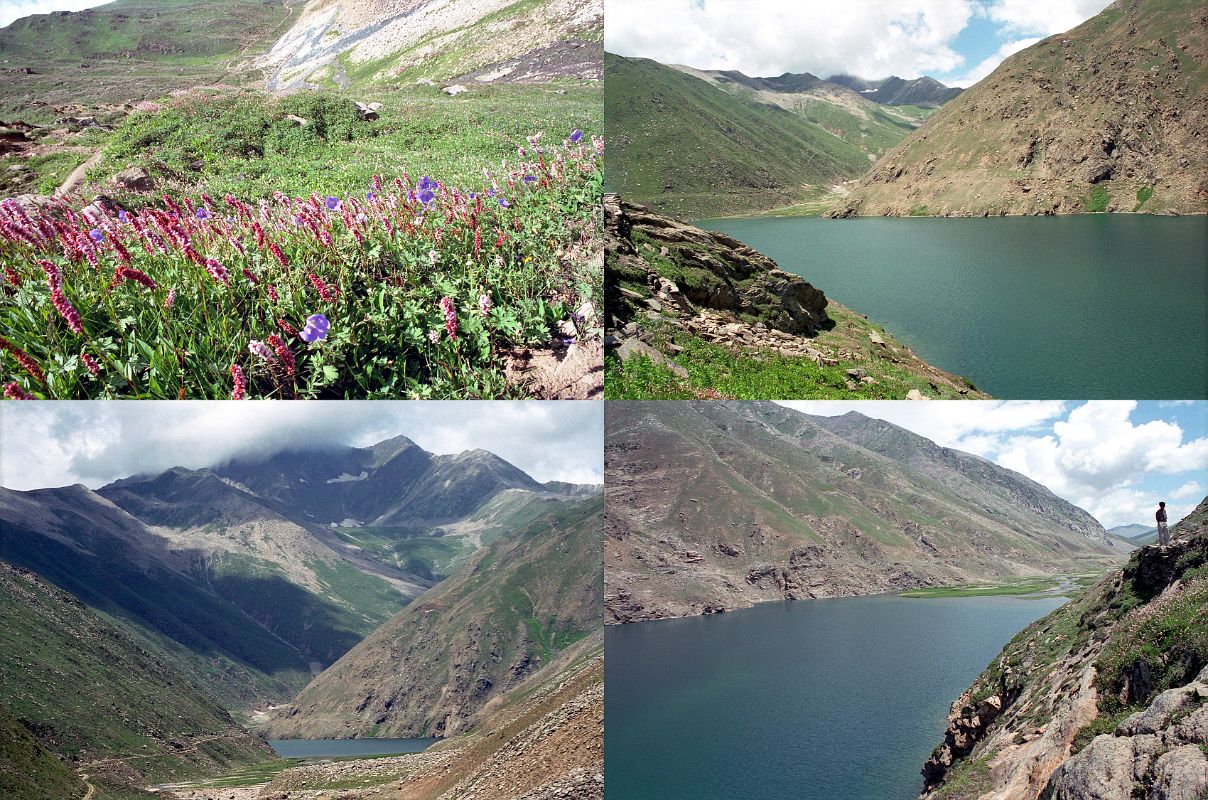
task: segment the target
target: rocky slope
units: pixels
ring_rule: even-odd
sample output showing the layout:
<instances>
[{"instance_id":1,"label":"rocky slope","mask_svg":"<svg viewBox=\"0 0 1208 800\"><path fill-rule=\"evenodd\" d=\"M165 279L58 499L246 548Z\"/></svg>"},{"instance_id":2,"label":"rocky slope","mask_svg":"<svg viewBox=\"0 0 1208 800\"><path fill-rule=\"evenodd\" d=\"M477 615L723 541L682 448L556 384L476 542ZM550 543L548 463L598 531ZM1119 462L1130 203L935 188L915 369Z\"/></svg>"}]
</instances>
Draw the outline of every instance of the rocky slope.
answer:
<instances>
[{"instance_id":1,"label":"rocky slope","mask_svg":"<svg viewBox=\"0 0 1208 800\"><path fill-rule=\"evenodd\" d=\"M1023 476L976 457L941 447L898 427L853 413L837 419L813 418L768 402L615 402L606 408L605 620L613 623L710 613L763 601L855 595L1097 569L1123 559L1126 550L1088 515Z\"/></svg>"},{"instance_id":2,"label":"rocky slope","mask_svg":"<svg viewBox=\"0 0 1208 800\"><path fill-rule=\"evenodd\" d=\"M309 0L294 23L259 62L269 73L268 89L291 89L330 82L344 89L358 80L448 80L461 76L465 82L487 83L497 81L544 82L560 78L601 79L603 0L541 0L535 3L503 0Z\"/></svg>"},{"instance_id":3,"label":"rocky slope","mask_svg":"<svg viewBox=\"0 0 1208 800\"><path fill-rule=\"evenodd\" d=\"M744 357L786 359L788 364L809 362L808 376L778 389L774 397L853 396L893 398L917 397L986 397L967 381L931 366L864 317L832 301L804 279L779 269L774 261L729 236L691 226L609 193L604 200L606 245L605 260L605 344L621 363L634 357L651 359L682 377L686 390L693 390L688 370L701 343L719 344ZM699 396L716 396L716 385L698 386Z\"/></svg>"},{"instance_id":4,"label":"rocky slope","mask_svg":"<svg viewBox=\"0 0 1208 800\"><path fill-rule=\"evenodd\" d=\"M275 714L266 727L276 737L336 738L364 736L447 736L469 729L481 713L548 663L561 651L599 627L603 576L600 555L603 496L570 503L554 503L547 512L483 546L461 569L410 604L314 680L288 706Z\"/></svg>"},{"instance_id":5,"label":"rocky slope","mask_svg":"<svg viewBox=\"0 0 1208 800\"><path fill-rule=\"evenodd\" d=\"M874 166L854 191L827 214L835 216L931 214L938 215L1062 214L1095 211L1204 213L1208 208L1208 141L1204 134L1208 111L1208 16L1195 0L1117 0L1097 16L1066 33L1052 36L1007 58L993 73L954 99Z\"/></svg>"},{"instance_id":6,"label":"rocky slope","mask_svg":"<svg viewBox=\"0 0 1208 800\"><path fill-rule=\"evenodd\" d=\"M273 754L264 742L235 725L230 716L171 666L86 607L78 599L31 574L0 561L0 705L41 745L90 775L94 782L140 786L169 772L174 775L203 774L273 759ZM30 780L46 777L49 769L45 760L39 774L24 776ZM4 752L21 743L5 743Z\"/></svg>"},{"instance_id":7,"label":"rocky slope","mask_svg":"<svg viewBox=\"0 0 1208 800\"><path fill-rule=\"evenodd\" d=\"M388 800L540 800L569 797L584 800L603 800L603 650L601 633L597 630L489 705L471 730L441 742L419 755L361 761L341 761L289 769L252 795L272 799L326 794L339 788L339 798L384 798ZM227 794L204 792L199 797L227 800Z\"/></svg>"},{"instance_id":8,"label":"rocky slope","mask_svg":"<svg viewBox=\"0 0 1208 800\"><path fill-rule=\"evenodd\" d=\"M1114 571L1071 602L1021 632L953 706L945 738L923 769L926 800L1079 800L1084 797L1099 800L1197 800L1208 795L1208 497L1189 516L1171 529L1173 545L1140 547L1121 570Z\"/></svg>"}]
</instances>

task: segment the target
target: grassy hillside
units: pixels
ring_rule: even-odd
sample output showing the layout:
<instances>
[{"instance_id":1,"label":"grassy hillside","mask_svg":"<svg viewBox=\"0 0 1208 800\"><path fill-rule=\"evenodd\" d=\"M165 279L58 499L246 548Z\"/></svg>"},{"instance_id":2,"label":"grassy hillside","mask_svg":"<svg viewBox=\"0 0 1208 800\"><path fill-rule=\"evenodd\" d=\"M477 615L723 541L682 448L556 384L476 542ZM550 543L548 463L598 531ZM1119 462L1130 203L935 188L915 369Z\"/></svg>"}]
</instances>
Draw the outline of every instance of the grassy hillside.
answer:
<instances>
[{"instance_id":1,"label":"grassy hillside","mask_svg":"<svg viewBox=\"0 0 1208 800\"><path fill-rule=\"evenodd\" d=\"M645 59L630 59L606 53L604 101L611 152L608 179L610 188L628 197L683 218L701 218L790 205L810 198L835 183L859 176L870 164L865 151L802 114L732 93L676 69ZM819 110L810 111L826 124L835 124Z\"/></svg>"},{"instance_id":2,"label":"grassy hillside","mask_svg":"<svg viewBox=\"0 0 1208 800\"><path fill-rule=\"evenodd\" d=\"M1208 116L1208 38L1204 34L1203 4L1192 0L1117 0L1096 16L1069 31L1045 39L1007 58L993 73L944 106L926 124L878 162L852 194L828 213L836 215L981 215L1103 212L1202 213L1208 210L1208 144L1202 135Z\"/></svg>"},{"instance_id":3,"label":"grassy hillside","mask_svg":"<svg viewBox=\"0 0 1208 800\"><path fill-rule=\"evenodd\" d=\"M87 787L65 762L46 749L25 727L4 708L0 706L0 797L28 800L81 800L87 792Z\"/></svg>"},{"instance_id":4,"label":"grassy hillside","mask_svg":"<svg viewBox=\"0 0 1208 800\"><path fill-rule=\"evenodd\" d=\"M121 0L76 13L44 14L23 18L0 30L0 50L6 61L0 87L0 119L21 118L31 122L50 122L56 106L114 104L159 97L171 91L217 82L257 77L255 72L238 77L231 70L235 63L268 47L286 28L302 4L287 4L279 0Z\"/></svg>"},{"instance_id":5,"label":"grassy hillside","mask_svg":"<svg viewBox=\"0 0 1208 800\"><path fill-rule=\"evenodd\" d=\"M74 597L0 561L0 704L33 733L42 745L76 762L94 777L121 783L211 772L272 759L272 753L264 743L236 726L228 714L166 663L89 610Z\"/></svg>"},{"instance_id":6,"label":"grassy hillside","mask_svg":"<svg viewBox=\"0 0 1208 800\"><path fill-rule=\"evenodd\" d=\"M478 711L553 660L557 654L598 628L601 613L603 572L600 557L603 497L565 504L479 549L455 574L418 598L307 686L287 711L280 712L267 727L274 736L328 737L448 735L468 729Z\"/></svg>"}]
</instances>

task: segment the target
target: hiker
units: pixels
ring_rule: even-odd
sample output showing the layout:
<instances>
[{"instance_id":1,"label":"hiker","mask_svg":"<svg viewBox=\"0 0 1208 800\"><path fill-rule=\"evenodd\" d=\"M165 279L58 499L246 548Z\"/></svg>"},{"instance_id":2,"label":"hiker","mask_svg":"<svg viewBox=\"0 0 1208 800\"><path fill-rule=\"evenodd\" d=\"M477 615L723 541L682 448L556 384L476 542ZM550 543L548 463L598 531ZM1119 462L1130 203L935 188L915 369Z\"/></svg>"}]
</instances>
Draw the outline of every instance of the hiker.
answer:
<instances>
[{"instance_id":1,"label":"hiker","mask_svg":"<svg viewBox=\"0 0 1208 800\"><path fill-rule=\"evenodd\" d=\"M1167 514L1164 501L1160 502L1155 515L1158 533L1158 542L1159 546L1166 546L1170 544L1167 520Z\"/></svg>"}]
</instances>

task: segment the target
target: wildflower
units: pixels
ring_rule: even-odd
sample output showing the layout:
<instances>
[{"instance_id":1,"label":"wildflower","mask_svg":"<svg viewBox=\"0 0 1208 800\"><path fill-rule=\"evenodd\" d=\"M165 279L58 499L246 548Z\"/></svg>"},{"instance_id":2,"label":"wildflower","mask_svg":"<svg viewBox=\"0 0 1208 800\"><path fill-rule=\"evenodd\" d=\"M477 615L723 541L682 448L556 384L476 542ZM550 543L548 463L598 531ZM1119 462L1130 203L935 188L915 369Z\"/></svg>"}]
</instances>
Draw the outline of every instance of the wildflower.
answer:
<instances>
[{"instance_id":1,"label":"wildflower","mask_svg":"<svg viewBox=\"0 0 1208 800\"><path fill-rule=\"evenodd\" d=\"M572 144L577 144L582 138L583 134L581 130L575 129L568 138Z\"/></svg>"},{"instance_id":2,"label":"wildflower","mask_svg":"<svg viewBox=\"0 0 1208 800\"><path fill-rule=\"evenodd\" d=\"M420 191L417 197L420 203L426 206L432 203L435 198L434 192L430 189L425 189Z\"/></svg>"},{"instance_id":3,"label":"wildflower","mask_svg":"<svg viewBox=\"0 0 1208 800\"><path fill-rule=\"evenodd\" d=\"M81 352L81 360L92 375L97 376L101 373L101 368L95 359L89 354L85 352Z\"/></svg>"},{"instance_id":4,"label":"wildflower","mask_svg":"<svg viewBox=\"0 0 1208 800\"><path fill-rule=\"evenodd\" d=\"M429 341L433 344L438 344L440 340L440 334L439 330L433 330L428 332L428 337Z\"/></svg>"},{"instance_id":5,"label":"wildflower","mask_svg":"<svg viewBox=\"0 0 1208 800\"><path fill-rule=\"evenodd\" d=\"M538 179L534 176L530 175L525 175L523 178L523 183L530 184L536 181Z\"/></svg>"},{"instance_id":6,"label":"wildflower","mask_svg":"<svg viewBox=\"0 0 1208 800\"><path fill-rule=\"evenodd\" d=\"M332 196L328 196L325 201L325 207L330 211L335 211L341 208L342 204L339 198Z\"/></svg>"},{"instance_id":7,"label":"wildflower","mask_svg":"<svg viewBox=\"0 0 1208 800\"><path fill-rule=\"evenodd\" d=\"M275 360L274 351L263 342L258 340L250 340L248 346L249 352L258 357L266 361L271 362Z\"/></svg>"},{"instance_id":8,"label":"wildflower","mask_svg":"<svg viewBox=\"0 0 1208 800\"><path fill-rule=\"evenodd\" d=\"M121 222L127 222L130 216L126 210L122 209L118 212L118 217Z\"/></svg>"},{"instance_id":9,"label":"wildflower","mask_svg":"<svg viewBox=\"0 0 1208 800\"><path fill-rule=\"evenodd\" d=\"M270 284L267 287L267 292L269 296L272 303L276 304L278 301L278 296L274 286Z\"/></svg>"},{"instance_id":10,"label":"wildflower","mask_svg":"<svg viewBox=\"0 0 1208 800\"><path fill-rule=\"evenodd\" d=\"M171 288L166 298L163 305L165 309L171 309L175 302L176 292L175 288Z\"/></svg>"},{"instance_id":11,"label":"wildflower","mask_svg":"<svg viewBox=\"0 0 1208 800\"><path fill-rule=\"evenodd\" d=\"M498 202L501 207L506 208L510 207L509 201L504 198L498 198Z\"/></svg>"},{"instance_id":12,"label":"wildflower","mask_svg":"<svg viewBox=\"0 0 1208 800\"><path fill-rule=\"evenodd\" d=\"M430 266L435 267L438 262L439 258L439 254L435 249L431 249L428 254L428 258L430 263Z\"/></svg>"},{"instance_id":13,"label":"wildflower","mask_svg":"<svg viewBox=\"0 0 1208 800\"><path fill-rule=\"evenodd\" d=\"M284 342L279 337L274 334L270 334L267 338L267 342L273 349L285 367L288 374L293 375L295 371L295 361L292 353Z\"/></svg>"},{"instance_id":14,"label":"wildflower","mask_svg":"<svg viewBox=\"0 0 1208 800\"><path fill-rule=\"evenodd\" d=\"M483 316L489 316L492 306L491 298L486 294L481 294L478 301L480 310Z\"/></svg>"},{"instance_id":15,"label":"wildflower","mask_svg":"<svg viewBox=\"0 0 1208 800\"><path fill-rule=\"evenodd\" d=\"M85 332L81 318L78 312L67 299L60 288L54 288L52 291L52 303L72 331L79 335L83 335Z\"/></svg>"},{"instance_id":16,"label":"wildflower","mask_svg":"<svg viewBox=\"0 0 1208 800\"><path fill-rule=\"evenodd\" d=\"M26 392L17 382L13 381L4 386L4 394L8 399L15 400L35 400L34 396Z\"/></svg>"},{"instance_id":17,"label":"wildflower","mask_svg":"<svg viewBox=\"0 0 1208 800\"><path fill-rule=\"evenodd\" d=\"M229 285L229 274L225 267L216 259L212 258L208 258L205 262L206 269L215 281Z\"/></svg>"},{"instance_id":18,"label":"wildflower","mask_svg":"<svg viewBox=\"0 0 1208 800\"><path fill-rule=\"evenodd\" d=\"M22 281L20 276L12 267L5 265L4 270L6 278L12 286L20 286Z\"/></svg>"},{"instance_id":19,"label":"wildflower","mask_svg":"<svg viewBox=\"0 0 1208 800\"><path fill-rule=\"evenodd\" d=\"M314 273L308 273L308 278L317 291L321 299L326 302L333 302L338 295L338 291L329 286Z\"/></svg>"},{"instance_id":20,"label":"wildflower","mask_svg":"<svg viewBox=\"0 0 1208 800\"><path fill-rule=\"evenodd\" d=\"M45 382L45 375L35 360L27 353L14 345L2 336L0 336L0 348L9 351L27 373L40 382Z\"/></svg>"},{"instance_id":21,"label":"wildflower","mask_svg":"<svg viewBox=\"0 0 1208 800\"><path fill-rule=\"evenodd\" d=\"M121 280L131 280L143 285L145 288L152 289L158 288L156 282L146 274L136 269L123 266L119 266L115 272L115 277Z\"/></svg>"},{"instance_id":22,"label":"wildflower","mask_svg":"<svg viewBox=\"0 0 1208 800\"><path fill-rule=\"evenodd\" d=\"M99 228L94 228L89 232L89 236L94 242L99 243L103 242L105 238L104 232Z\"/></svg>"},{"instance_id":23,"label":"wildflower","mask_svg":"<svg viewBox=\"0 0 1208 800\"><path fill-rule=\"evenodd\" d=\"M258 280L254 274L246 267L242 269L243 274L248 281L254 285L258 284Z\"/></svg>"},{"instance_id":24,"label":"wildflower","mask_svg":"<svg viewBox=\"0 0 1208 800\"><path fill-rule=\"evenodd\" d=\"M458 322L456 310L453 301L446 296L441 298L440 302L440 306L445 318L445 326L450 338L455 340L457 338Z\"/></svg>"},{"instance_id":25,"label":"wildflower","mask_svg":"<svg viewBox=\"0 0 1208 800\"><path fill-rule=\"evenodd\" d=\"M324 315L320 314L315 314L307 317L306 324L298 335L305 341L310 342L320 341L326 338L330 323Z\"/></svg>"},{"instance_id":26,"label":"wildflower","mask_svg":"<svg viewBox=\"0 0 1208 800\"><path fill-rule=\"evenodd\" d=\"M241 368L236 364L232 363L230 370L233 382L232 400L241 400L245 399L247 385L245 376Z\"/></svg>"},{"instance_id":27,"label":"wildflower","mask_svg":"<svg viewBox=\"0 0 1208 800\"><path fill-rule=\"evenodd\" d=\"M211 218L211 214L207 209L203 207L204 208L198 208L195 213L196 218L203 221L207 220Z\"/></svg>"},{"instance_id":28,"label":"wildflower","mask_svg":"<svg viewBox=\"0 0 1208 800\"><path fill-rule=\"evenodd\" d=\"M278 327L287 334L291 336L298 336L299 332L283 318L277 320Z\"/></svg>"},{"instance_id":29,"label":"wildflower","mask_svg":"<svg viewBox=\"0 0 1208 800\"><path fill-rule=\"evenodd\" d=\"M368 202L372 203L375 198L375 193L371 191L367 193L366 198Z\"/></svg>"},{"instance_id":30,"label":"wildflower","mask_svg":"<svg viewBox=\"0 0 1208 800\"><path fill-rule=\"evenodd\" d=\"M272 254L280 263L284 267L288 268L289 263L286 257L277 244L270 241L268 244L268 248Z\"/></svg>"},{"instance_id":31,"label":"wildflower","mask_svg":"<svg viewBox=\"0 0 1208 800\"><path fill-rule=\"evenodd\" d=\"M422 176L416 187L417 188L422 191L429 190L433 190L439 187L438 183L432 180L427 176Z\"/></svg>"}]
</instances>

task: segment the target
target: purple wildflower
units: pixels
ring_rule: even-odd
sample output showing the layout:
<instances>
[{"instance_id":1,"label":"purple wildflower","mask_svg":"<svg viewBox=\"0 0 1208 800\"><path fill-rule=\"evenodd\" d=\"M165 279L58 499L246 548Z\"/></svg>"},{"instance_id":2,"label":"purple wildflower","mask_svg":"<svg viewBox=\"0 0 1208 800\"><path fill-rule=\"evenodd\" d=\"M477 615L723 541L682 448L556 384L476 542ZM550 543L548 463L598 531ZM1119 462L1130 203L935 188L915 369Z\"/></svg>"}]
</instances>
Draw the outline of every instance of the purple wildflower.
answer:
<instances>
[{"instance_id":1,"label":"purple wildflower","mask_svg":"<svg viewBox=\"0 0 1208 800\"><path fill-rule=\"evenodd\" d=\"M339 198L332 196L328 196L325 201L325 207L330 211L335 211L340 209L342 204Z\"/></svg>"},{"instance_id":2,"label":"purple wildflower","mask_svg":"<svg viewBox=\"0 0 1208 800\"><path fill-rule=\"evenodd\" d=\"M510 207L509 201L504 198L498 198L498 202L501 207L506 208Z\"/></svg>"},{"instance_id":3,"label":"purple wildflower","mask_svg":"<svg viewBox=\"0 0 1208 800\"><path fill-rule=\"evenodd\" d=\"M418 195L418 199L422 204L426 206L433 202L435 197L434 192L430 189L422 189Z\"/></svg>"},{"instance_id":4,"label":"purple wildflower","mask_svg":"<svg viewBox=\"0 0 1208 800\"><path fill-rule=\"evenodd\" d=\"M103 242L105 238L105 233L99 228L94 228L89 233L89 237L95 242L99 243Z\"/></svg>"},{"instance_id":5,"label":"purple wildflower","mask_svg":"<svg viewBox=\"0 0 1208 800\"><path fill-rule=\"evenodd\" d=\"M571 143L578 143L582 138L583 134L581 130L575 129L568 138Z\"/></svg>"},{"instance_id":6,"label":"purple wildflower","mask_svg":"<svg viewBox=\"0 0 1208 800\"><path fill-rule=\"evenodd\" d=\"M197 209L195 213L197 219L202 220L207 220L211 218L211 214L206 208L202 207Z\"/></svg>"},{"instance_id":7,"label":"purple wildflower","mask_svg":"<svg viewBox=\"0 0 1208 800\"><path fill-rule=\"evenodd\" d=\"M302 330L298 334L304 341L311 342L319 341L325 339L330 326L328 319L323 314L315 314L307 317L306 324Z\"/></svg>"}]
</instances>

